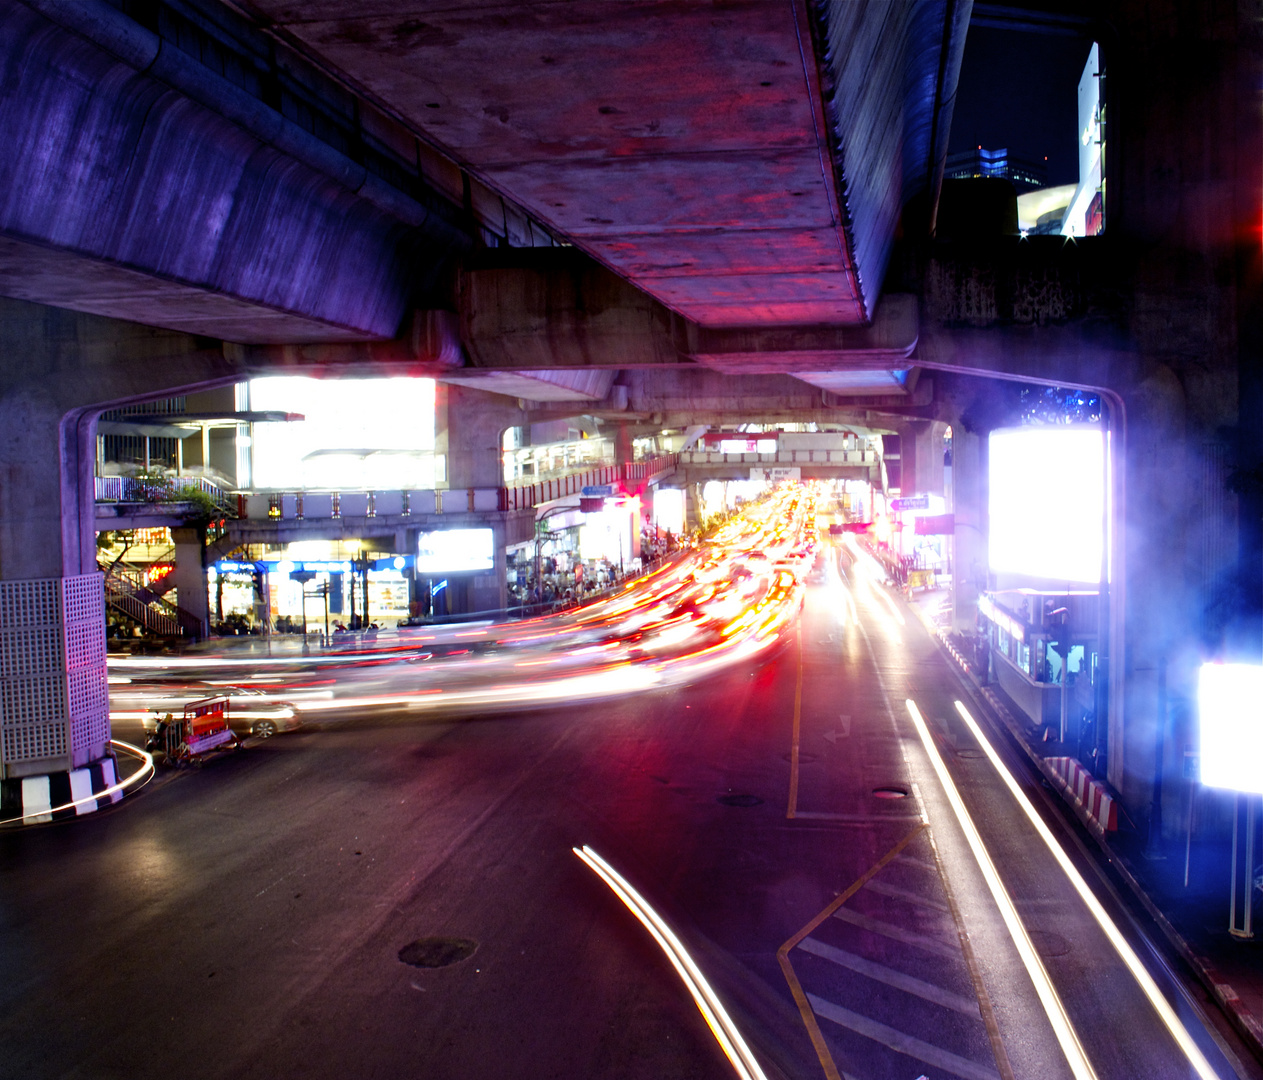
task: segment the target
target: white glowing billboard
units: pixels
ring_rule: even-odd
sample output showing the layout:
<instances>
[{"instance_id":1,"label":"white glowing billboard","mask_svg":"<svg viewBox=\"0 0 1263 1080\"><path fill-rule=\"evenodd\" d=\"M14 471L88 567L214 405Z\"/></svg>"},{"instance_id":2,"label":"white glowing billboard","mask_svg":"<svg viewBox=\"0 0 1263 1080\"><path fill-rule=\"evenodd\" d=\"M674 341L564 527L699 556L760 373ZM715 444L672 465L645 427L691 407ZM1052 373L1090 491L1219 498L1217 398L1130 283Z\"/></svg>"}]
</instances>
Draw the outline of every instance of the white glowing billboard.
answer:
<instances>
[{"instance_id":1,"label":"white glowing billboard","mask_svg":"<svg viewBox=\"0 0 1263 1080\"><path fill-rule=\"evenodd\" d=\"M992 571L1020 574L1055 582L1099 583L1105 546L1105 437L1100 429L1084 427L1030 427L992 431L989 440L989 560Z\"/></svg>"},{"instance_id":2,"label":"white glowing billboard","mask_svg":"<svg viewBox=\"0 0 1263 1080\"><path fill-rule=\"evenodd\" d=\"M424 574L469 572L493 570L495 563L493 532L491 528L468 528L420 533L415 568L417 573Z\"/></svg>"},{"instance_id":3,"label":"white glowing billboard","mask_svg":"<svg viewBox=\"0 0 1263 1080\"><path fill-rule=\"evenodd\" d=\"M1205 785L1250 793L1263 793L1263 666L1243 664L1206 664L1201 668L1199 680L1200 778Z\"/></svg>"},{"instance_id":4,"label":"white glowing billboard","mask_svg":"<svg viewBox=\"0 0 1263 1080\"><path fill-rule=\"evenodd\" d=\"M293 422L265 422L253 424L252 454L252 486L258 489L287 490L387 490L428 489L434 486L435 399L434 380L413 378L355 379L316 379L301 377L267 377L249 381L249 407L254 411L274 410L300 414L306 419Z\"/></svg>"},{"instance_id":5,"label":"white glowing billboard","mask_svg":"<svg viewBox=\"0 0 1263 1080\"><path fill-rule=\"evenodd\" d=\"M654 523L659 529L666 530L678 535L683 534L685 519L685 493L683 489L673 488L658 488L653 493L652 504Z\"/></svg>"}]
</instances>

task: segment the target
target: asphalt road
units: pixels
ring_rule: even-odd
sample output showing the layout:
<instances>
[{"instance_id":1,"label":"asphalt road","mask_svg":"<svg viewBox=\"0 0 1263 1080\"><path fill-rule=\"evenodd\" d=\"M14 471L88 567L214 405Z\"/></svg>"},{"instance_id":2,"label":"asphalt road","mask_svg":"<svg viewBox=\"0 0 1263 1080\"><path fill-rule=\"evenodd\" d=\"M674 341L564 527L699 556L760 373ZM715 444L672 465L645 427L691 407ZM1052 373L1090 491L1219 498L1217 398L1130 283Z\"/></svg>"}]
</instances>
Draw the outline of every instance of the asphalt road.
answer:
<instances>
[{"instance_id":1,"label":"asphalt road","mask_svg":"<svg viewBox=\"0 0 1263 1080\"><path fill-rule=\"evenodd\" d=\"M851 554L824 547L810 577L802 622L782 651L694 686L604 702L473 719L352 718L255 743L195 770L168 772L121 804L81 820L0 834L0 1077L600 1078L728 1077L735 1074L664 953L618 898L571 850L588 844L629 879L682 939L770 1077L931 1078L1057 1078L1075 1075L904 701L915 701L1091 1068L1103 1080L1197 1075L953 708L964 691L910 610L868 584ZM1157 980L1216 1074L1228 1080L1238 1048L1158 961L1002 738L994 743Z\"/></svg>"}]
</instances>

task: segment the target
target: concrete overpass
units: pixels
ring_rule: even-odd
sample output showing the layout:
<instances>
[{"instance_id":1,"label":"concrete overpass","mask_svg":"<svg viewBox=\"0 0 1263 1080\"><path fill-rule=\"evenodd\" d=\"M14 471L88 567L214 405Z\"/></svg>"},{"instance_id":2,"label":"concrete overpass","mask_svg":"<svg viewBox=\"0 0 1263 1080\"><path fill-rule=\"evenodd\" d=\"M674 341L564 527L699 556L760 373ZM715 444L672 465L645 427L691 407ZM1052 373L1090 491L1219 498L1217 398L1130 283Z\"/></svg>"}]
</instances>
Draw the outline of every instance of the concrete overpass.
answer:
<instances>
[{"instance_id":1,"label":"concrete overpass","mask_svg":"<svg viewBox=\"0 0 1263 1080\"><path fill-rule=\"evenodd\" d=\"M47 637L57 659L34 673L5 645L4 700L2 761L8 777L89 763L106 745L103 639L95 638L92 454L95 417L105 408L272 372L428 374L443 381L439 435L453 488L498 487L500 432L523 419L580 410L635 426L786 418L866 425L902 434L905 490L915 487L941 424L953 424L958 508L956 617L972 625L976 583L985 576L985 433L1004 420L994 380L1093 388L1105 397L1116 450L1108 778L1142 817L1152 789L1158 736L1185 739L1161 711L1160 685L1185 696L1202 651L1258 648L1263 594L1263 451L1249 426L1263 392L1259 374L1263 124L1252 102L1263 51L1248 5L1176 0L1052 4L1101 45L1109 67L1107 233L1078 243L933 231L969 1L790 0L712 5L616 3L379 3L349 14L343 4L184 0L147 4L138 20L108 1L4 0L0 63L0 337L6 361L0 369L0 603L6 635Z\"/></svg>"}]
</instances>

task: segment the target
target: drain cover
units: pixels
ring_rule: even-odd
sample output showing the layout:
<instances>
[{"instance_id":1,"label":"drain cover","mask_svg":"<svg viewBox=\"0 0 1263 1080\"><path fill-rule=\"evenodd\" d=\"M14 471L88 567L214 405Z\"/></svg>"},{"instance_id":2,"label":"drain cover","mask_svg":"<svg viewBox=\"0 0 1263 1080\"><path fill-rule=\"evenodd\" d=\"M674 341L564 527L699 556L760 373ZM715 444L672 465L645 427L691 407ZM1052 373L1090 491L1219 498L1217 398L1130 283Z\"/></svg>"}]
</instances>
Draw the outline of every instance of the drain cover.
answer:
<instances>
[{"instance_id":1,"label":"drain cover","mask_svg":"<svg viewBox=\"0 0 1263 1080\"><path fill-rule=\"evenodd\" d=\"M440 968L461 962L473 955L477 948L477 943L469 939L442 937L431 937L416 940L401 948L398 953L398 959L403 963L422 968Z\"/></svg>"},{"instance_id":2,"label":"drain cover","mask_svg":"<svg viewBox=\"0 0 1263 1080\"><path fill-rule=\"evenodd\" d=\"M909 792L903 788L889 786L875 788L872 793L876 797L884 799L900 799L908 797Z\"/></svg>"},{"instance_id":3,"label":"drain cover","mask_svg":"<svg viewBox=\"0 0 1263 1080\"><path fill-rule=\"evenodd\" d=\"M724 805L736 807L752 807L762 804L763 800L757 796L745 794L738 794L736 795L722 795L717 797L717 801Z\"/></svg>"}]
</instances>

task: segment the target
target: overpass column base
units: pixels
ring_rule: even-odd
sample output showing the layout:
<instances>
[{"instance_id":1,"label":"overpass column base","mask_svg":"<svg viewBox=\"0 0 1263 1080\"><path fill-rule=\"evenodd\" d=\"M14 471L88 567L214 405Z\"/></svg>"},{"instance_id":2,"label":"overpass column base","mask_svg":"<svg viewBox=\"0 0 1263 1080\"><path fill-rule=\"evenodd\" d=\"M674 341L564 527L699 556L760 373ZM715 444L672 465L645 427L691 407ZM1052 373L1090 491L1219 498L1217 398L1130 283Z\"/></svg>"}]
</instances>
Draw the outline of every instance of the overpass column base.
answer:
<instances>
[{"instance_id":1,"label":"overpass column base","mask_svg":"<svg viewBox=\"0 0 1263 1080\"><path fill-rule=\"evenodd\" d=\"M0 775L6 782L89 769L107 759L110 735L107 687L103 574L99 572L67 577L0 581ZM83 778L71 783L82 788Z\"/></svg>"}]
</instances>

